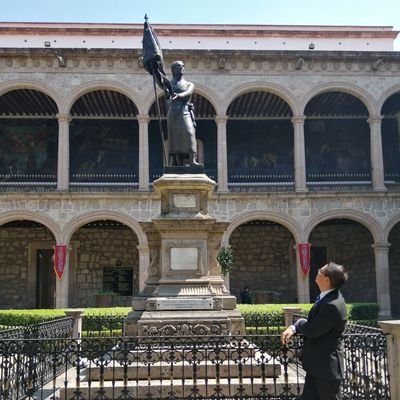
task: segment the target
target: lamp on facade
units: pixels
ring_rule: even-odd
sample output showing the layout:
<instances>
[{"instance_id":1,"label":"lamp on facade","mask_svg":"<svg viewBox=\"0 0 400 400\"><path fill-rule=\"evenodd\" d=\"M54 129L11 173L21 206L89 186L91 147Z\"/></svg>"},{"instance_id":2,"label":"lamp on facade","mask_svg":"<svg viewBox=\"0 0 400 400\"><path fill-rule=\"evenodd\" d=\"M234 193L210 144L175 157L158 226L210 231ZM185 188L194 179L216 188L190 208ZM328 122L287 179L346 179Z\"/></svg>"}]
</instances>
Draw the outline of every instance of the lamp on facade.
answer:
<instances>
[{"instance_id":1,"label":"lamp on facade","mask_svg":"<svg viewBox=\"0 0 400 400\"><path fill-rule=\"evenodd\" d=\"M311 42L308 47L311 51L312 50L315 48L315 44Z\"/></svg>"}]
</instances>

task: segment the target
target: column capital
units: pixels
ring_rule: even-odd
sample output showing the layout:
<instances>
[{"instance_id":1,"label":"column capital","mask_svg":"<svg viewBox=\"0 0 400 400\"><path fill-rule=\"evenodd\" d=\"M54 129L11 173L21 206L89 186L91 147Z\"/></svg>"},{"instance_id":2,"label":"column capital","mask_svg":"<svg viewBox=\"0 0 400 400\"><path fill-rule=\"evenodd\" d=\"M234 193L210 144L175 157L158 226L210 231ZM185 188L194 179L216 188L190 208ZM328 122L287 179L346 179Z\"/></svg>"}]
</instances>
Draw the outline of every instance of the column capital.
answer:
<instances>
[{"instance_id":1,"label":"column capital","mask_svg":"<svg viewBox=\"0 0 400 400\"><path fill-rule=\"evenodd\" d=\"M222 124L227 122L229 118L229 116L227 115L217 115L215 118L215 122L218 124Z\"/></svg>"},{"instance_id":2,"label":"column capital","mask_svg":"<svg viewBox=\"0 0 400 400\"><path fill-rule=\"evenodd\" d=\"M140 254L145 254L143 255L149 254L150 250L149 246L147 245L139 245L135 247L138 249L138 250Z\"/></svg>"},{"instance_id":3,"label":"column capital","mask_svg":"<svg viewBox=\"0 0 400 400\"><path fill-rule=\"evenodd\" d=\"M56 114L56 116L59 122L62 123L70 123L72 119L71 115L69 114Z\"/></svg>"},{"instance_id":4,"label":"column capital","mask_svg":"<svg viewBox=\"0 0 400 400\"><path fill-rule=\"evenodd\" d=\"M371 245L372 248L377 251L384 252L388 252L391 245L390 243L386 242L379 242Z\"/></svg>"},{"instance_id":5,"label":"column capital","mask_svg":"<svg viewBox=\"0 0 400 400\"><path fill-rule=\"evenodd\" d=\"M303 124L306 118L306 116L304 115L294 115L291 119L292 124Z\"/></svg>"},{"instance_id":6,"label":"column capital","mask_svg":"<svg viewBox=\"0 0 400 400\"><path fill-rule=\"evenodd\" d=\"M139 115L139 114L136 116L139 123L148 123L150 122L150 118L149 115Z\"/></svg>"},{"instance_id":7,"label":"column capital","mask_svg":"<svg viewBox=\"0 0 400 400\"><path fill-rule=\"evenodd\" d=\"M367 121L370 125L375 124L380 124L383 118L381 115L371 115L367 120Z\"/></svg>"}]
</instances>

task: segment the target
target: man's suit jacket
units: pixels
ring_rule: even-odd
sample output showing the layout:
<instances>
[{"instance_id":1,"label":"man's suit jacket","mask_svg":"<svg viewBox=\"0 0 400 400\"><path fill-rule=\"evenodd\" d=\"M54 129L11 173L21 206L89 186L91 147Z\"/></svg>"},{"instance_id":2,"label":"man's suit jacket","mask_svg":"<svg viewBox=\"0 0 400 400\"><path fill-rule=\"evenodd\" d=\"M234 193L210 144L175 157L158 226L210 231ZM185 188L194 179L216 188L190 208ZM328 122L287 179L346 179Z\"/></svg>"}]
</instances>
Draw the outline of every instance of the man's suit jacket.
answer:
<instances>
[{"instance_id":1,"label":"man's suit jacket","mask_svg":"<svg viewBox=\"0 0 400 400\"><path fill-rule=\"evenodd\" d=\"M304 335L304 344L302 358L303 366L306 372L311 374L314 378L331 379L341 379L343 375L343 359L342 336L347 320L346 304L343 297L339 291L335 289L327 294L317 303L312 308L309 313L307 320L303 319L296 322L296 331Z\"/></svg>"}]
</instances>

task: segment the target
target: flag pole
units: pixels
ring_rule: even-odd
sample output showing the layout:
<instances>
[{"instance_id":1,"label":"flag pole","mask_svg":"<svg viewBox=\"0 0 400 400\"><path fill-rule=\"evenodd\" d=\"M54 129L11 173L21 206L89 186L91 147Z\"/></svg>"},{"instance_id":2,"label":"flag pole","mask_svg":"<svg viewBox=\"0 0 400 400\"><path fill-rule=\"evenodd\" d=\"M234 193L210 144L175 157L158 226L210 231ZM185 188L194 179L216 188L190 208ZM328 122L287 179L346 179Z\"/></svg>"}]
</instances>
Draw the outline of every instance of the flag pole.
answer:
<instances>
[{"instance_id":1,"label":"flag pole","mask_svg":"<svg viewBox=\"0 0 400 400\"><path fill-rule=\"evenodd\" d=\"M165 146L163 130L162 126L161 113L159 101L159 99L157 95L156 83L154 73L152 74L153 78L153 83L155 98L156 105L158 117L159 131L160 131L161 139L163 150L163 154L164 166L168 166L168 162L166 149Z\"/></svg>"}]
</instances>

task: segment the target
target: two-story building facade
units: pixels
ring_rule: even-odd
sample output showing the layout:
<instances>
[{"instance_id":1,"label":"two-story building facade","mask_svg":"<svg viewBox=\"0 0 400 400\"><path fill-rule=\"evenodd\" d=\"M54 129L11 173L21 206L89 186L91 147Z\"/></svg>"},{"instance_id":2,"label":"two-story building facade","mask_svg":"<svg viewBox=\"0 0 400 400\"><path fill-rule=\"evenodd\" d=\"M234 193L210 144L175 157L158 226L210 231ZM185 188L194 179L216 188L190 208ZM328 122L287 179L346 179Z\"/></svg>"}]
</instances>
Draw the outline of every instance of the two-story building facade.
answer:
<instances>
[{"instance_id":1,"label":"two-story building facade","mask_svg":"<svg viewBox=\"0 0 400 400\"><path fill-rule=\"evenodd\" d=\"M184 60L186 77L197 86L194 98L199 156L207 174L218 184L209 201L210 215L227 226L221 245L231 245L235 255L235 266L225 281L235 296L247 285L255 302L311 302L317 293L314 280L317 269L331 259L348 267L350 279L344 291L349 302L378 302L381 316L400 315L400 261L400 54L392 49L397 33L390 27L341 27L158 25L154 26L164 51L167 72L172 61ZM2 308L69 307L93 305L96 292L110 290L120 295L120 304L127 304L159 270L159 238L150 221L160 212L160 200L151 185L163 172L163 139L168 147L164 94L157 90L161 114L159 119L152 78L143 68L141 45L143 25L0 23L0 275L0 303ZM68 246L64 275L59 280L53 270L54 245ZM311 270L305 277L300 267L298 248L299 243L311 243Z\"/></svg>"}]
</instances>

